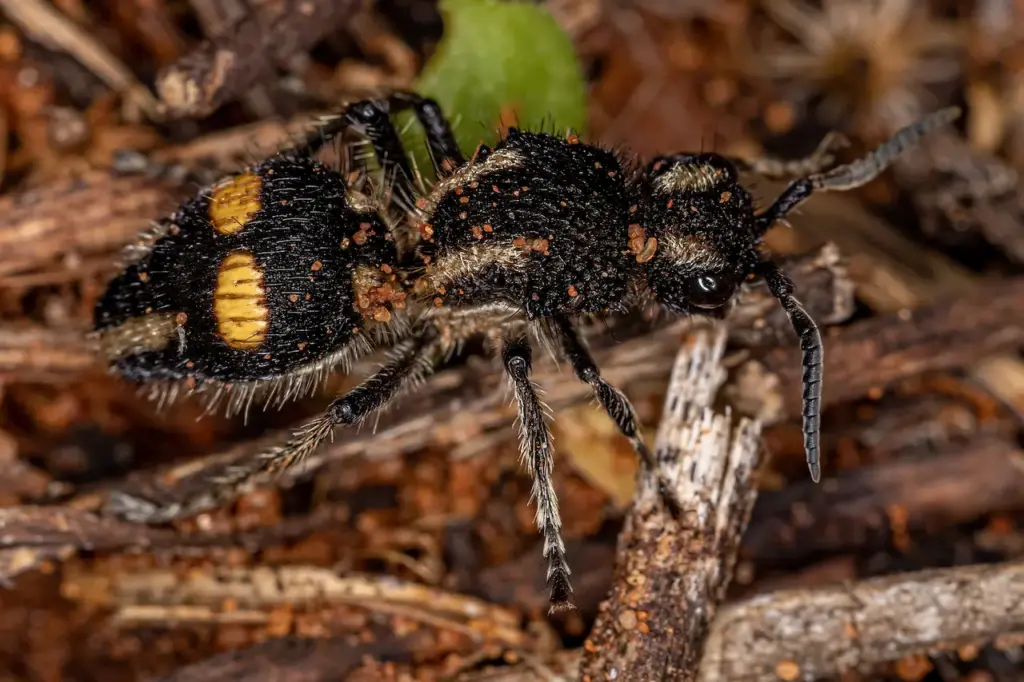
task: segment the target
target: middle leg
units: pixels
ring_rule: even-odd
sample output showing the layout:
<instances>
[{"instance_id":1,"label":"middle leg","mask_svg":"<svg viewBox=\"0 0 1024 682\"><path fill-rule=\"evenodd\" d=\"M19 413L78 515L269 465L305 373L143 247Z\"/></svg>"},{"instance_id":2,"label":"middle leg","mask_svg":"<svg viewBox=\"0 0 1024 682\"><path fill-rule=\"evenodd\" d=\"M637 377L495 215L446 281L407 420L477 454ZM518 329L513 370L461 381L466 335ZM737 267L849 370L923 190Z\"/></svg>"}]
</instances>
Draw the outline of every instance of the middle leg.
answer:
<instances>
[{"instance_id":1,"label":"middle leg","mask_svg":"<svg viewBox=\"0 0 1024 682\"><path fill-rule=\"evenodd\" d=\"M557 316L553 322L554 330L566 357L570 362L577 377L592 387L599 402L621 432L630 442L642 463L657 476L661 495L672 514L678 518L682 510L682 505L672 488L667 482L654 455L645 443L639 429L638 422L634 409L626 396L601 376L599 369L570 320L563 316Z\"/></svg>"}]
</instances>

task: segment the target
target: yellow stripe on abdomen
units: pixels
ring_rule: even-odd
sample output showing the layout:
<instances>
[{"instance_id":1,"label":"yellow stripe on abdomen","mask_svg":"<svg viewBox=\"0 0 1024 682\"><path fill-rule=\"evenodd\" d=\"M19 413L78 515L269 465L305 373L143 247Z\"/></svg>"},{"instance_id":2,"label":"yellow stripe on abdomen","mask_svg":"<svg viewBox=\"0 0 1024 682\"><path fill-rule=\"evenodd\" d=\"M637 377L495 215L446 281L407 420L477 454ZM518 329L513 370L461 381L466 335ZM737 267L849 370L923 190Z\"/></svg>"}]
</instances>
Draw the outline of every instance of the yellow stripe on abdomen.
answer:
<instances>
[{"instance_id":1,"label":"yellow stripe on abdomen","mask_svg":"<svg viewBox=\"0 0 1024 682\"><path fill-rule=\"evenodd\" d=\"M236 251L228 255L221 264L218 274L213 305L218 334L229 347L239 350L256 350L262 345L266 337L270 313L263 284L263 274L250 251Z\"/></svg>"},{"instance_id":2,"label":"yellow stripe on abdomen","mask_svg":"<svg viewBox=\"0 0 1024 682\"><path fill-rule=\"evenodd\" d=\"M234 234L246 226L261 208L262 179L256 174L250 171L231 178L214 187L209 204L208 212L211 223L218 232L225 235Z\"/></svg>"}]
</instances>

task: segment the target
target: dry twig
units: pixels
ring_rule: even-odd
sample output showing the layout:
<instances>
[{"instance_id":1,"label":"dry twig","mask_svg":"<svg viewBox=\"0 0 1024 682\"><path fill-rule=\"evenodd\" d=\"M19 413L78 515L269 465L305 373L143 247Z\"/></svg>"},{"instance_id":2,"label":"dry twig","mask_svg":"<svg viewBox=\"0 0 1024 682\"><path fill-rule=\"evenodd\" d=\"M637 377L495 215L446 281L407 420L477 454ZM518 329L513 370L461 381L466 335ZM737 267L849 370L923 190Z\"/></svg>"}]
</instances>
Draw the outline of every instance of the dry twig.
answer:
<instances>
[{"instance_id":1,"label":"dry twig","mask_svg":"<svg viewBox=\"0 0 1024 682\"><path fill-rule=\"evenodd\" d=\"M840 473L818 485L805 480L792 483L781 491L762 492L752 522L743 540L743 557L754 561L794 565L825 553L836 554L848 551L863 551L881 546L889 539L892 513L897 510L910 529L965 523L990 513L1019 508L1024 504L1024 466L1019 446L1000 438L986 437L973 442L952 444L937 452Z\"/></svg>"},{"instance_id":2,"label":"dry twig","mask_svg":"<svg viewBox=\"0 0 1024 682\"><path fill-rule=\"evenodd\" d=\"M700 668L698 682L775 682L832 678L851 670L869 671L874 667L912 655L994 643L998 647L1020 646L1024 638L1024 562L968 566L893 575L820 590L784 590L723 607L714 621ZM481 682L532 682L537 679L527 666L519 666L470 679ZM579 650L558 656L568 680L576 668L575 659L588 653ZM606 677L588 677L583 671L578 679L593 682Z\"/></svg>"},{"instance_id":3,"label":"dry twig","mask_svg":"<svg viewBox=\"0 0 1024 682\"><path fill-rule=\"evenodd\" d=\"M208 115L224 103L246 93L251 87L277 68L285 68L296 57L304 54L321 39L340 26L358 10L362 0L272 0L250 8L249 12L235 21L223 25L219 33L174 64L164 69L158 77L157 89L169 115L177 117L200 117Z\"/></svg>"},{"instance_id":4,"label":"dry twig","mask_svg":"<svg viewBox=\"0 0 1024 682\"><path fill-rule=\"evenodd\" d=\"M656 480L644 475L619 540L619 553L611 596L603 606L588 639L581 668L584 679L650 680L660 679L695 680L712 618L729 582L741 537L757 494L754 478L760 451L760 424L744 419L733 425L729 411L718 415L709 408L725 375L721 363L725 333L699 332L679 354L666 399L666 407L655 448L666 477L685 506L683 518L675 521L663 504Z\"/></svg>"},{"instance_id":5,"label":"dry twig","mask_svg":"<svg viewBox=\"0 0 1024 682\"><path fill-rule=\"evenodd\" d=\"M147 88L142 85L127 66L113 55L99 42L52 5L41 0L0 0L0 6L6 15L35 41L50 48L64 51L72 55L114 90L118 92L153 119L158 120L161 114L159 104Z\"/></svg>"},{"instance_id":6,"label":"dry twig","mask_svg":"<svg viewBox=\"0 0 1024 682\"><path fill-rule=\"evenodd\" d=\"M186 579L173 570L139 571L110 583L105 574L69 571L65 577L64 592L71 595L81 595L91 603L115 609L114 622L122 628L165 627L173 624L233 622L260 623L269 621L272 608L317 609L338 604L363 607L375 612L396 615L433 627L451 631L479 644L490 642L509 647L528 647L532 644L520 627L519 616L514 611L473 598L386 577L352 575L340 576L330 570L311 566L281 566L214 570L210 572L190 572Z\"/></svg>"},{"instance_id":7,"label":"dry twig","mask_svg":"<svg viewBox=\"0 0 1024 682\"><path fill-rule=\"evenodd\" d=\"M972 362L980 354L1024 344L1024 282L1024 278L989 285L961 299L917 310L911 319L898 315L878 317L844 328L827 340L825 406L866 395L871 389L926 372L961 367ZM276 480L286 485L310 475L327 464L370 452L381 459L431 442L446 445L467 442L487 431L508 428L513 415L501 397L499 375L472 366L442 373L402 401L401 414L393 411L381 415L375 434L339 429L335 442L312 454L300 469L287 470ZM674 328L616 344L604 334L594 339L595 354L610 382L627 387L635 382L665 380L665 361L678 347L678 333L689 326L685 320ZM755 395L761 404L743 407L771 424L800 414L800 364L794 360L795 344L789 343L768 353L762 360L771 372L746 375L730 391L737 403L741 397ZM137 477L130 492L151 499L174 501L188 496L236 459L246 457L255 449L269 446L285 434L275 434L261 442L244 444L235 450ZM554 410L587 399L587 388L568 376L552 374L549 362L538 363L537 375Z\"/></svg>"},{"instance_id":8,"label":"dry twig","mask_svg":"<svg viewBox=\"0 0 1024 682\"><path fill-rule=\"evenodd\" d=\"M939 650L949 651L968 644L984 644L1010 634L1024 632L1024 562L997 565L980 565L889 576L821 590L788 590L766 595L723 609L715 623L701 667L700 682L766 682L784 679L812 680L855 669L867 671L877 664L898 660L909 655Z\"/></svg>"},{"instance_id":9,"label":"dry twig","mask_svg":"<svg viewBox=\"0 0 1024 682\"><path fill-rule=\"evenodd\" d=\"M247 649L227 652L185 667L151 682L207 682L214 679L223 682L328 682L345 679L364 663L365 658L389 661L405 661L413 658L416 635L400 638L382 632L380 637L368 642L355 642L352 637L343 638L307 639L292 637L268 640Z\"/></svg>"}]
</instances>

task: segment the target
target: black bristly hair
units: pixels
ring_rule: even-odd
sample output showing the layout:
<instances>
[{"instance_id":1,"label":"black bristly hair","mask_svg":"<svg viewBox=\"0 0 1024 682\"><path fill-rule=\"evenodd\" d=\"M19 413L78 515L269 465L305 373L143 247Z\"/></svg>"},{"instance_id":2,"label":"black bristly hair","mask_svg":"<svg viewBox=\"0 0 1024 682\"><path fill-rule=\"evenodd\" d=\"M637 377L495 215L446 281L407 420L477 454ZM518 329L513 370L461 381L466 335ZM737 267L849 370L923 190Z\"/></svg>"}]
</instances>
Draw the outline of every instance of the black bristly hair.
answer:
<instances>
[{"instance_id":1,"label":"black bristly hair","mask_svg":"<svg viewBox=\"0 0 1024 682\"><path fill-rule=\"evenodd\" d=\"M865 159L824 173L829 145L823 143L811 158L792 162L742 161L715 154L678 154L657 158L640 174L629 173L612 151L583 142L573 133L562 136L511 129L494 147L480 145L467 161L437 103L413 94L399 92L387 98L353 103L302 142L202 192L162 223L160 232L110 285L97 308L96 328L115 368L136 381L152 378L246 386L316 377L375 342L391 346L384 366L299 429L287 443L233 464L198 494L164 505L125 495L111 498L107 509L134 521L163 522L224 503L268 475L300 462L330 436L336 426L357 425L438 368L472 337L492 340L518 404L522 460L532 480L537 524L543 536L552 609L571 606L572 591L552 473L552 441L543 405L531 377L534 341L564 357L661 485L669 510L677 517L683 508L643 439L634 410L625 395L604 378L577 330L578 321L628 309L636 295L677 313L721 317L746 277L760 275L788 314L803 350L805 443L812 476L818 481L822 354L819 330L796 298L784 273L758 250L764 231L816 191L849 189L869 181L926 131L953 120L958 112L947 109L908 127ZM367 137L389 185L390 201L380 205L346 186L344 175L309 158L332 139L351 128ZM411 108L424 129L437 182L423 193L390 115ZM800 175L765 212L756 213L749 193L738 181L737 166L767 175Z\"/></svg>"}]
</instances>

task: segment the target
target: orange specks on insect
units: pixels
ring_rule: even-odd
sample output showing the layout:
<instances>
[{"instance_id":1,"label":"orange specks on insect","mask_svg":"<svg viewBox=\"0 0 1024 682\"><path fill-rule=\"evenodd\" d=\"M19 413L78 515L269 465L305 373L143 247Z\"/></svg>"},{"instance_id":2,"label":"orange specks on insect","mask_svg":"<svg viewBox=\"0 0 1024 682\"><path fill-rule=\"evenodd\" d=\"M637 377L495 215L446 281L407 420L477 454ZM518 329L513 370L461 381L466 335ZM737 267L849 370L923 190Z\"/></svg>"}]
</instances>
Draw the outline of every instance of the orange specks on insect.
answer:
<instances>
[{"instance_id":1,"label":"orange specks on insect","mask_svg":"<svg viewBox=\"0 0 1024 682\"><path fill-rule=\"evenodd\" d=\"M483 231L482 227L474 225L471 229L472 234L475 239L480 240L483 238Z\"/></svg>"},{"instance_id":2,"label":"orange specks on insect","mask_svg":"<svg viewBox=\"0 0 1024 682\"><path fill-rule=\"evenodd\" d=\"M365 245L369 237L376 234L372 224L368 222L361 222L358 227L358 231L352 235L352 241L359 246Z\"/></svg>"},{"instance_id":3,"label":"orange specks on insect","mask_svg":"<svg viewBox=\"0 0 1024 682\"><path fill-rule=\"evenodd\" d=\"M221 182L213 188L208 209L208 215L211 223L217 232L226 235L234 234L244 228L261 208L262 178L251 170Z\"/></svg>"},{"instance_id":4,"label":"orange specks on insect","mask_svg":"<svg viewBox=\"0 0 1024 682\"><path fill-rule=\"evenodd\" d=\"M316 260L312 264L310 269L315 272L321 270L323 267L322 261Z\"/></svg>"},{"instance_id":5,"label":"orange specks on insect","mask_svg":"<svg viewBox=\"0 0 1024 682\"><path fill-rule=\"evenodd\" d=\"M146 272L139 272L138 275L138 279L143 282L148 282L150 277L148 273Z\"/></svg>"},{"instance_id":6,"label":"orange specks on insect","mask_svg":"<svg viewBox=\"0 0 1024 682\"><path fill-rule=\"evenodd\" d=\"M406 292L392 284L392 279L379 269L368 266L360 266L355 269L352 278L355 307L364 319L379 322L389 322L392 318L392 310L405 308Z\"/></svg>"},{"instance_id":7,"label":"orange specks on insect","mask_svg":"<svg viewBox=\"0 0 1024 682\"><path fill-rule=\"evenodd\" d=\"M188 314L184 312L178 312L175 317L175 325L179 327L183 326L187 323L188 319Z\"/></svg>"},{"instance_id":8,"label":"orange specks on insect","mask_svg":"<svg viewBox=\"0 0 1024 682\"><path fill-rule=\"evenodd\" d=\"M720 196L720 203L724 204L728 202L732 197L732 193L728 191L723 191Z\"/></svg>"},{"instance_id":9,"label":"orange specks on insect","mask_svg":"<svg viewBox=\"0 0 1024 682\"><path fill-rule=\"evenodd\" d=\"M298 301L298 295L293 293L288 296L290 302L294 303Z\"/></svg>"},{"instance_id":10,"label":"orange specks on insect","mask_svg":"<svg viewBox=\"0 0 1024 682\"><path fill-rule=\"evenodd\" d=\"M579 144L580 140L579 136L575 133L569 133L566 138L567 143L573 145Z\"/></svg>"},{"instance_id":11,"label":"orange specks on insect","mask_svg":"<svg viewBox=\"0 0 1024 682\"><path fill-rule=\"evenodd\" d=\"M305 349L308 345L308 341L302 341L297 344L298 349L301 351L305 350Z\"/></svg>"},{"instance_id":12,"label":"orange specks on insect","mask_svg":"<svg viewBox=\"0 0 1024 682\"><path fill-rule=\"evenodd\" d=\"M635 254L637 263L643 263L651 260L654 256L658 247L657 239L653 237L646 237L645 230L637 225L631 225L629 236L629 250Z\"/></svg>"},{"instance_id":13,"label":"orange specks on insect","mask_svg":"<svg viewBox=\"0 0 1024 682\"><path fill-rule=\"evenodd\" d=\"M540 238L528 239L524 237L517 237L512 242L513 246L522 249L525 253L538 252L545 256L550 255L549 249L550 243L548 239Z\"/></svg>"},{"instance_id":14,"label":"orange specks on insect","mask_svg":"<svg viewBox=\"0 0 1024 682\"><path fill-rule=\"evenodd\" d=\"M646 231L638 224L630 224L628 227L629 245L629 249L633 254L638 254L643 250L646 239Z\"/></svg>"},{"instance_id":15,"label":"orange specks on insect","mask_svg":"<svg viewBox=\"0 0 1024 682\"><path fill-rule=\"evenodd\" d=\"M568 295L572 298L576 298L579 294L579 293L577 289L574 285L570 285L568 288Z\"/></svg>"}]
</instances>

